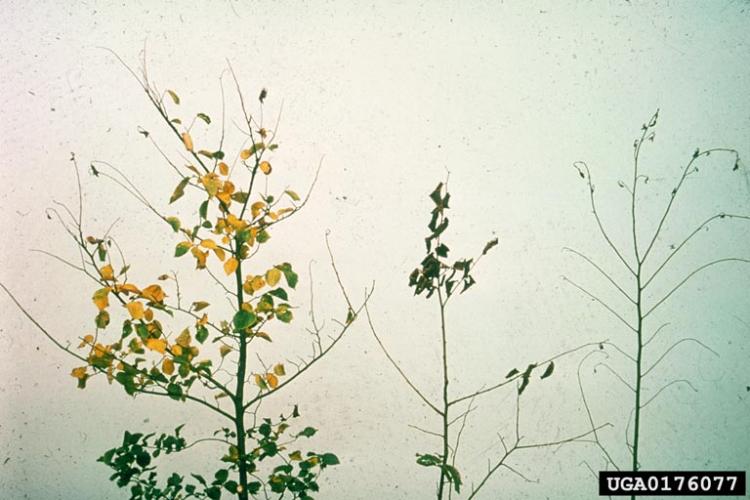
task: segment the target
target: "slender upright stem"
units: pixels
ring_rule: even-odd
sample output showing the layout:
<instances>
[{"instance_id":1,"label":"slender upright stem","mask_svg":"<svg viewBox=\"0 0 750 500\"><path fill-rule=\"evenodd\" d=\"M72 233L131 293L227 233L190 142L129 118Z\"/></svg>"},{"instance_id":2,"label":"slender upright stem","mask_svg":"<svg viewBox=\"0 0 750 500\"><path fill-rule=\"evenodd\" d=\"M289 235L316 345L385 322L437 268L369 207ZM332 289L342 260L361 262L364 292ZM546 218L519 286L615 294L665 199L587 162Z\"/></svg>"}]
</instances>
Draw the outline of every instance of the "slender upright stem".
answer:
<instances>
[{"instance_id":1,"label":"slender upright stem","mask_svg":"<svg viewBox=\"0 0 750 500\"><path fill-rule=\"evenodd\" d=\"M445 486L446 474L446 467L448 464L449 456L449 407L448 384L449 386L447 339L445 315L445 304L441 288L438 286L437 291L440 310L442 348L443 374L443 400L442 423L442 434L443 446L441 472L437 497L438 500L442 500Z\"/></svg>"},{"instance_id":2,"label":"slender upright stem","mask_svg":"<svg viewBox=\"0 0 750 500\"><path fill-rule=\"evenodd\" d=\"M244 392L247 358L247 339L244 332L238 332L239 336L239 354L234 402L235 410L234 420L237 437L237 447L239 458L238 464L239 470L239 479L238 500L248 500L247 464L245 458L246 453L245 444L245 436L244 417L245 413L244 398ZM241 309L244 299L243 295L242 276L242 261L238 258L241 246L238 241L235 252L239 262L235 272L237 293L238 309Z\"/></svg>"}]
</instances>

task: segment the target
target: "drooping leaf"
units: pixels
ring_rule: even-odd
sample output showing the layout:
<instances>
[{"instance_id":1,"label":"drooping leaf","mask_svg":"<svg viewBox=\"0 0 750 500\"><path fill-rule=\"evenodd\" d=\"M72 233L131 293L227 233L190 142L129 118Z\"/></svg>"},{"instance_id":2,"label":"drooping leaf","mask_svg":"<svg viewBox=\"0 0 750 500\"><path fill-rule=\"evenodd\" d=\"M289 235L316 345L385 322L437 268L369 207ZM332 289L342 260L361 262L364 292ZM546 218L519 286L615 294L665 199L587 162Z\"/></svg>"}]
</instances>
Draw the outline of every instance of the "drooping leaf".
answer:
<instances>
[{"instance_id":1,"label":"drooping leaf","mask_svg":"<svg viewBox=\"0 0 750 500\"><path fill-rule=\"evenodd\" d=\"M544 372L541 376L540 379L544 379L552 375L554 371L555 365L554 366L554 361L550 361L550 362Z\"/></svg>"},{"instance_id":2,"label":"drooping leaf","mask_svg":"<svg viewBox=\"0 0 750 500\"><path fill-rule=\"evenodd\" d=\"M167 92L170 96L175 104L179 105L180 103L180 99L178 95L173 91L171 90L167 90Z\"/></svg>"},{"instance_id":3,"label":"drooping leaf","mask_svg":"<svg viewBox=\"0 0 750 500\"><path fill-rule=\"evenodd\" d=\"M184 194L184 190L190 180L190 177L184 177L176 187L173 192L170 198L170 204L182 197Z\"/></svg>"},{"instance_id":4,"label":"drooping leaf","mask_svg":"<svg viewBox=\"0 0 750 500\"><path fill-rule=\"evenodd\" d=\"M300 201L300 197L295 191L289 190L285 190L284 193L288 195L293 201Z\"/></svg>"},{"instance_id":5,"label":"drooping leaf","mask_svg":"<svg viewBox=\"0 0 750 500\"><path fill-rule=\"evenodd\" d=\"M498 244L498 238L494 238L494 239L489 241L485 246L482 252L482 255L484 255L491 249Z\"/></svg>"},{"instance_id":6,"label":"drooping leaf","mask_svg":"<svg viewBox=\"0 0 750 500\"><path fill-rule=\"evenodd\" d=\"M206 124L210 124L211 122L211 120L209 116L204 113L199 113L195 116L200 119L204 121Z\"/></svg>"},{"instance_id":7,"label":"drooping leaf","mask_svg":"<svg viewBox=\"0 0 750 500\"><path fill-rule=\"evenodd\" d=\"M185 147L188 151L193 152L193 142L191 137L189 133L187 132L183 132L182 135L183 142Z\"/></svg>"},{"instance_id":8,"label":"drooping leaf","mask_svg":"<svg viewBox=\"0 0 750 500\"><path fill-rule=\"evenodd\" d=\"M193 311L198 312L204 309L210 305L208 302L202 301L195 301L197 302L193 302L192 307Z\"/></svg>"}]
</instances>

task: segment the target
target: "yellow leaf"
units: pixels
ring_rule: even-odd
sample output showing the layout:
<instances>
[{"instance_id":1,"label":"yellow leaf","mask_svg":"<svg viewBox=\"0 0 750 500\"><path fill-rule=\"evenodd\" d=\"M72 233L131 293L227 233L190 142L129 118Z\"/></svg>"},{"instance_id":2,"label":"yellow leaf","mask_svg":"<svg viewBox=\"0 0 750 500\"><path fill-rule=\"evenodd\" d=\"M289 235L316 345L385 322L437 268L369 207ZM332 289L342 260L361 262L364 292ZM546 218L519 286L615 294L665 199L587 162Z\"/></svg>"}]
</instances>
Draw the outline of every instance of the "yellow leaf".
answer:
<instances>
[{"instance_id":1,"label":"yellow leaf","mask_svg":"<svg viewBox=\"0 0 750 500\"><path fill-rule=\"evenodd\" d=\"M271 164L267 161L262 161L259 165L259 169L266 175L270 174L272 170Z\"/></svg>"},{"instance_id":2,"label":"yellow leaf","mask_svg":"<svg viewBox=\"0 0 750 500\"><path fill-rule=\"evenodd\" d=\"M91 345L92 344L94 339L93 335L88 334L84 337L82 341L79 345L78 347L81 348L87 345Z\"/></svg>"},{"instance_id":3,"label":"yellow leaf","mask_svg":"<svg viewBox=\"0 0 750 500\"><path fill-rule=\"evenodd\" d=\"M149 338L146 342L146 346L148 349L156 351L162 354L166 352L167 343L166 340L159 338L160 339Z\"/></svg>"},{"instance_id":4,"label":"yellow leaf","mask_svg":"<svg viewBox=\"0 0 750 500\"><path fill-rule=\"evenodd\" d=\"M237 269L238 265L238 260L233 257L232 257L225 262L223 267L226 274L229 275L233 273Z\"/></svg>"},{"instance_id":5,"label":"yellow leaf","mask_svg":"<svg viewBox=\"0 0 750 500\"><path fill-rule=\"evenodd\" d=\"M265 279L269 286L273 287L279 282L281 278L281 274L282 274L280 270L275 268L271 268L266 272Z\"/></svg>"},{"instance_id":6,"label":"yellow leaf","mask_svg":"<svg viewBox=\"0 0 750 500\"><path fill-rule=\"evenodd\" d=\"M152 309L151 308L147 308L144 312L144 317L148 322L152 321L153 319L154 314Z\"/></svg>"},{"instance_id":7,"label":"yellow leaf","mask_svg":"<svg viewBox=\"0 0 750 500\"><path fill-rule=\"evenodd\" d=\"M254 336L262 338L267 341L270 342L272 342L272 340L268 334L264 332L256 332L254 335Z\"/></svg>"},{"instance_id":8,"label":"yellow leaf","mask_svg":"<svg viewBox=\"0 0 750 500\"><path fill-rule=\"evenodd\" d=\"M189 133L185 131L182 135L183 142L187 150L192 152L193 150L193 142L191 137Z\"/></svg>"},{"instance_id":9,"label":"yellow leaf","mask_svg":"<svg viewBox=\"0 0 750 500\"><path fill-rule=\"evenodd\" d=\"M190 346L191 338L190 334L188 329L186 327L177 338L176 340L176 344L184 348L188 348Z\"/></svg>"},{"instance_id":10,"label":"yellow leaf","mask_svg":"<svg viewBox=\"0 0 750 500\"><path fill-rule=\"evenodd\" d=\"M175 368L174 364L172 360L168 358L165 358L162 363L162 372L167 375L172 375L174 372Z\"/></svg>"},{"instance_id":11,"label":"yellow leaf","mask_svg":"<svg viewBox=\"0 0 750 500\"><path fill-rule=\"evenodd\" d=\"M298 194L294 191L290 190L286 190L285 193L294 201L300 201L300 198Z\"/></svg>"},{"instance_id":12,"label":"yellow leaf","mask_svg":"<svg viewBox=\"0 0 750 500\"><path fill-rule=\"evenodd\" d=\"M205 326L208 322L208 317L206 313L204 313L200 319L196 322L196 326Z\"/></svg>"},{"instance_id":13,"label":"yellow leaf","mask_svg":"<svg viewBox=\"0 0 750 500\"><path fill-rule=\"evenodd\" d=\"M210 196L215 196L219 190L222 183L218 175L212 172L207 174L200 178L201 182Z\"/></svg>"},{"instance_id":14,"label":"yellow leaf","mask_svg":"<svg viewBox=\"0 0 750 500\"><path fill-rule=\"evenodd\" d=\"M71 376L72 376L80 380L86 379L88 376L86 372L86 367L77 367L79 368L74 368L71 372Z\"/></svg>"},{"instance_id":15,"label":"yellow leaf","mask_svg":"<svg viewBox=\"0 0 750 500\"><path fill-rule=\"evenodd\" d=\"M220 354L222 358L226 356L228 354L233 350L230 346L226 345L221 345L219 349Z\"/></svg>"},{"instance_id":16,"label":"yellow leaf","mask_svg":"<svg viewBox=\"0 0 750 500\"><path fill-rule=\"evenodd\" d=\"M253 218L256 218L259 214L266 206L265 202L260 201L253 203L251 206L251 213Z\"/></svg>"},{"instance_id":17,"label":"yellow leaf","mask_svg":"<svg viewBox=\"0 0 750 500\"><path fill-rule=\"evenodd\" d=\"M242 160L247 160L251 155L252 154L250 150L249 149L245 149L240 152L240 156Z\"/></svg>"},{"instance_id":18,"label":"yellow leaf","mask_svg":"<svg viewBox=\"0 0 750 500\"><path fill-rule=\"evenodd\" d=\"M98 290L94 294L92 298L94 303L100 311L105 309L109 305L109 301L108 296L111 289L110 287L106 287Z\"/></svg>"},{"instance_id":19,"label":"yellow leaf","mask_svg":"<svg viewBox=\"0 0 750 500\"><path fill-rule=\"evenodd\" d=\"M114 281L115 277L114 276L114 271L111 265L104 265L99 271L101 276L103 280L108 281Z\"/></svg>"},{"instance_id":20,"label":"yellow leaf","mask_svg":"<svg viewBox=\"0 0 750 500\"><path fill-rule=\"evenodd\" d=\"M259 290L265 286L265 282L262 276L254 276L250 282L250 286L252 290L253 291L250 293L254 293Z\"/></svg>"},{"instance_id":21,"label":"yellow leaf","mask_svg":"<svg viewBox=\"0 0 750 500\"><path fill-rule=\"evenodd\" d=\"M285 371L284 365L281 363L279 363L274 366L273 371L276 375L280 376L284 376L286 374Z\"/></svg>"},{"instance_id":22,"label":"yellow leaf","mask_svg":"<svg viewBox=\"0 0 750 500\"><path fill-rule=\"evenodd\" d=\"M128 311L133 319L138 320L142 319L144 316L144 308L141 302L134 301L130 302L126 305Z\"/></svg>"},{"instance_id":23,"label":"yellow leaf","mask_svg":"<svg viewBox=\"0 0 750 500\"><path fill-rule=\"evenodd\" d=\"M200 246L205 247L203 248L213 249L217 248L217 244L213 240L209 239L204 239L203 241L202 239Z\"/></svg>"},{"instance_id":24,"label":"yellow leaf","mask_svg":"<svg viewBox=\"0 0 750 500\"><path fill-rule=\"evenodd\" d=\"M196 247L191 248L191 253L195 256L196 260L196 269L202 269L206 267L206 260L208 255L208 251L204 252L200 250Z\"/></svg>"},{"instance_id":25,"label":"yellow leaf","mask_svg":"<svg viewBox=\"0 0 750 500\"><path fill-rule=\"evenodd\" d=\"M221 161L218 165L220 173L225 176L228 175L229 171L228 165L226 163L222 162Z\"/></svg>"},{"instance_id":26,"label":"yellow leaf","mask_svg":"<svg viewBox=\"0 0 750 500\"><path fill-rule=\"evenodd\" d=\"M182 355L183 352L182 347L176 344L171 347L171 350L174 356L178 356Z\"/></svg>"},{"instance_id":27,"label":"yellow leaf","mask_svg":"<svg viewBox=\"0 0 750 500\"><path fill-rule=\"evenodd\" d=\"M140 293L140 291L135 285L127 283L123 283L125 284L119 284L115 286L115 288L118 292L135 293Z\"/></svg>"},{"instance_id":28,"label":"yellow leaf","mask_svg":"<svg viewBox=\"0 0 750 500\"><path fill-rule=\"evenodd\" d=\"M272 373L267 373L265 378L268 384L271 388L271 389L275 389L278 385L278 378Z\"/></svg>"},{"instance_id":29,"label":"yellow leaf","mask_svg":"<svg viewBox=\"0 0 750 500\"><path fill-rule=\"evenodd\" d=\"M152 284L141 291L141 296L153 302L162 303L166 295L162 289L158 284Z\"/></svg>"},{"instance_id":30,"label":"yellow leaf","mask_svg":"<svg viewBox=\"0 0 750 500\"><path fill-rule=\"evenodd\" d=\"M289 454L289 456L290 460L295 461L300 461L302 460L302 456L300 451L296 451L294 452Z\"/></svg>"},{"instance_id":31,"label":"yellow leaf","mask_svg":"<svg viewBox=\"0 0 750 500\"><path fill-rule=\"evenodd\" d=\"M213 250L217 257L220 261L224 261L225 257L225 253L223 249L219 247L218 247L214 249Z\"/></svg>"}]
</instances>

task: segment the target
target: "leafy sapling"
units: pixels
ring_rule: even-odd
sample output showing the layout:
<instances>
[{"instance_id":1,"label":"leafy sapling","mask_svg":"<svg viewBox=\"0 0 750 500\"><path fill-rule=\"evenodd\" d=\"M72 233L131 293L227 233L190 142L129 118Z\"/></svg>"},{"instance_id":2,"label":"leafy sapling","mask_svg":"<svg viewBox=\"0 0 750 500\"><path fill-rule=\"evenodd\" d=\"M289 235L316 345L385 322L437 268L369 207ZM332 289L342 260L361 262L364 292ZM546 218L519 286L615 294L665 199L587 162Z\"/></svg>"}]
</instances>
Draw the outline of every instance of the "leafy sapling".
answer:
<instances>
[{"instance_id":1,"label":"leafy sapling","mask_svg":"<svg viewBox=\"0 0 750 500\"><path fill-rule=\"evenodd\" d=\"M351 304L336 270L336 278L347 305L346 316L335 322L338 329L324 337L318 324L308 329L311 352L295 361L276 359L267 363L262 356L264 343L290 341L279 334L296 319L292 296L300 279L294 267L277 253L276 264L260 267L255 256L270 245L273 229L300 211L309 199L288 188L271 191L268 186L276 170L271 166L277 149L276 130L264 125L262 109L268 93L265 89L259 95L260 118L250 114L236 80L245 144L235 147L225 144L224 116L217 143L201 147L193 137L196 128L210 129L214 122L206 113L188 113L176 91L160 92L143 71L140 77L131 70L176 142L186 164L178 166L147 130L138 129L158 150L177 174L169 202L169 214L163 212L119 169L105 162L92 162L91 174L115 182L165 225L165 239L177 259L192 259L202 293L218 290L217 296L186 297L176 272L166 273L153 280L139 281L132 276L137 266L127 261L111 230L99 236L86 235L84 208L76 157L72 157L78 181L78 207L75 211L59 203L48 215L58 220L78 247L81 261L73 262L46 252L92 281L93 332L80 334L78 351L50 332L4 285L0 284L20 310L56 346L79 361L70 374L82 390L94 379L103 378L135 397L147 395L170 399L180 405L189 403L226 421L224 426L189 443L178 426L171 435L126 431L121 445L105 452L98 460L114 471L111 478L119 487L128 488L132 499L220 499L230 495L242 500L253 497L308 499L320 490L319 476L325 469L340 463L335 454L308 450L303 443L317 433L314 427L301 425L298 407L276 418L261 415L259 407L264 400L288 386L328 353L350 328L369 296L359 306ZM212 478L196 474L173 473L165 479L158 474L160 457L189 450L202 443L214 444L212 461L217 468ZM228 300L233 305L230 315L214 304Z\"/></svg>"}]
</instances>

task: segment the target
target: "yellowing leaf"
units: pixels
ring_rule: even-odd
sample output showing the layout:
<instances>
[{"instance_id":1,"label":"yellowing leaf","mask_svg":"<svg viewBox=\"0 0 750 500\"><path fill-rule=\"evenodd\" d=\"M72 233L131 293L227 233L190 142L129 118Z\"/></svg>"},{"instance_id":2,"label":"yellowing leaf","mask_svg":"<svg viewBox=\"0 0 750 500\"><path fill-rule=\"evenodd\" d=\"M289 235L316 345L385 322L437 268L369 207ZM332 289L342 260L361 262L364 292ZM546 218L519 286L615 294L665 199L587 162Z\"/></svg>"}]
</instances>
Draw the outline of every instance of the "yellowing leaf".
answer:
<instances>
[{"instance_id":1,"label":"yellowing leaf","mask_svg":"<svg viewBox=\"0 0 750 500\"><path fill-rule=\"evenodd\" d=\"M285 371L284 365L280 363L279 363L274 366L273 371L276 375L280 376L284 376L286 374Z\"/></svg>"},{"instance_id":2,"label":"yellowing leaf","mask_svg":"<svg viewBox=\"0 0 750 500\"><path fill-rule=\"evenodd\" d=\"M158 284L154 284L147 287L141 291L141 296L153 302L162 303L166 295L162 289Z\"/></svg>"},{"instance_id":3,"label":"yellowing leaf","mask_svg":"<svg viewBox=\"0 0 750 500\"><path fill-rule=\"evenodd\" d=\"M101 276L103 280L108 281L114 281L115 277L114 276L114 271L111 265L104 265L99 271Z\"/></svg>"},{"instance_id":4,"label":"yellowing leaf","mask_svg":"<svg viewBox=\"0 0 750 500\"><path fill-rule=\"evenodd\" d=\"M203 248L213 249L217 248L217 244L213 240L209 239L205 239L201 242L200 246L205 247Z\"/></svg>"},{"instance_id":5,"label":"yellowing leaf","mask_svg":"<svg viewBox=\"0 0 750 500\"><path fill-rule=\"evenodd\" d=\"M190 346L191 338L190 334L188 329L186 327L177 338L176 340L176 344L184 348L188 348Z\"/></svg>"},{"instance_id":6,"label":"yellowing leaf","mask_svg":"<svg viewBox=\"0 0 750 500\"><path fill-rule=\"evenodd\" d=\"M266 272L265 279L269 286L273 287L279 282L281 278L281 274L282 274L280 270L275 268L271 268Z\"/></svg>"},{"instance_id":7,"label":"yellowing leaf","mask_svg":"<svg viewBox=\"0 0 750 500\"><path fill-rule=\"evenodd\" d=\"M215 248L213 250L215 254L220 261L224 261L225 257L225 253L223 249L219 247Z\"/></svg>"},{"instance_id":8,"label":"yellowing leaf","mask_svg":"<svg viewBox=\"0 0 750 500\"><path fill-rule=\"evenodd\" d=\"M296 451L289 454L289 456L290 460L295 461L300 461L302 460L302 456L300 451Z\"/></svg>"},{"instance_id":9,"label":"yellowing leaf","mask_svg":"<svg viewBox=\"0 0 750 500\"><path fill-rule=\"evenodd\" d=\"M278 378L272 373L267 373L265 377L268 384L271 388L271 389L275 389L278 385Z\"/></svg>"},{"instance_id":10,"label":"yellowing leaf","mask_svg":"<svg viewBox=\"0 0 750 500\"><path fill-rule=\"evenodd\" d=\"M87 378L86 367L76 367L78 368L74 368L71 372L71 376L72 376L80 380L83 380Z\"/></svg>"},{"instance_id":11,"label":"yellowing leaf","mask_svg":"<svg viewBox=\"0 0 750 500\"><path fill-rule=\"evenodd\" d=\"M259 165L259 169L266 175L270 174L272 170L271 164L267 161L262 161Z\"/></svg>"},{"instance_id":12,"label":"yellowing leaf","mask_svg":"<svg viewBox=\"0 0 750 500\"><path fill-rule=\"evenodd\" d=\"M91 345L92 344L94 339L93 335L88 334L84 337L82 341L78 346L79 348L83 347L87 345Z\"/></svg>"},{"instance_id":13,"label":"yellowing leaf","mask_svg":"<svg viewBox=\"0 0 750 500\"><path fill-rule=\"evenodd\" d=\"M300 201L300 198L298 194L294 191L290 190L286 190L285 193L294 201Z\"/></svg>"},{"instance_id":14,"label":"yellowing leaf","mask_svg":"<svg viewBox=\"0 0 750 500\"><path fill-rule=\"evenodd\" d=\"M127 283L123 283L125 284L119 284L115 286L115 290L119 292L134 293L140 293L140 291L135 285Z\"/></svg>"},{"instance_id":15,"label":"yellowing leaf","mask_svg":"<svg viewBox=\"0 0 750 500\"><path fill-rule=\"evenodd\" d=\"M212 172L207 174L200 178L201 182L210 196L215 196L218 192L222 184L222 183L218 175Z\"/></svg>"},{"instance_id":16,"label":"yellowing leaf","mask_svg":"<svg viewBox=\"0 0 750 500\"><path fill-rule=\"evenodd\" d=\"M111 289L110 287L108 287L97 290L92 297L94 303L100 311L105 309L109 305L109 301L108 296Z\"/></svg>"},{"instance_id":17,"label":"yellowing leaf","mask_svg":"<svg viewBox=\"0 0 750 500\"><path fill-rule=\"evenodd\" d=\"M264 379L261 375L257 374L254 377L256 385L262 390L264 389L268 389L268 387Z\"/></svg>"},{"instance_id":18,"label":"yellowing leaf","mask_svg":"<svg viewBox=\"0 0 750 500\"><path fill-rule=\"evenodd\" d=\"M272 341L271 337L266 333L264 332L256 332L254 335L254 336L262 338L267 341L269 342L273 342Z\"/></svg>"},{"instance_id":19,"label":"yellowing leaf","mask_svg":"<svg viewBox=\"0 0 750 500\"><path fill-rule=\"evenodd\" d=\"M182 135L183 142L187 150L192 152L193 150L193 142L191 137L189 133L187 132L183 132Z\"/></svg>"},{"instance_id":20,"label":"yellowing leaf","mask_svg":"<svg viewBox=\"0 0 750 500\"><path fill-rule=\"evenodd\" d=\"M222 358L226 356L228 354L233 350L230 346L225 345L221 345L219 349L220 354Z\"/></svg>"},{"instance_id":21,"label":"yellowing leaf","mask_svg":"<svg viewBox=\"0 0 750 500\"><path fill-rule=\"evenodd\" d=\"M266 206L265 202L260 201L253 203L251 206L251 213L253 218L256 218L260 213Z\"/></svg>"},{"instance_id":22,"label":"yellowing leaf","mask_svg":"<svg viewBox=\"0 0 750 500\"><path fill-rule=\"evenodd\" d=\"M250 282L250 285L252 289L252 293L259 290L265 286L265 282L262 276L254 276Z\"/></svg>"},{"instance_id":23,"label":"yellowing leaf","mask_svg":"<svg viewBox=\"0 0 750 500\"><path fill-rule=\"evenodd\" d=\"M170 198L169 202L170 204L174 202L183 196L185 187L187 186L190 180L190 177L184 177L178 184L175 188ZM174 228L173 222L171 222L167 219L170 224Z\"/></svg>"},{"instance_id":24,"label":"yellowing leaf","mask_svg":"<svg viewBox=\"0 0 750 500\"><path fill-rule=\"evenodd\" d=\"M174 344L171 349L174 356L178 356L182 355L183 351L182 347L178 345Z\"/></svg>"},{"instance_id":25,"label":"yellowing leaf","mask_svg":"<svg viewBox=\"0 0 750 500\"><path fill-rule=\"evenodd\" d=\"M196 322L196 326L205 326L208 322L208 317L206 313L204 313L200 319Z\"/></svg>"},{"instance_id":26,"label":"yellowing leaf","mask_svg":"<svg viewBox=\"0 0 750 500\"><path fill-rule=\"evenodd\" d=\"M162 372L167 375L172 375L174 372L175 368L174 363L171 359L167 358L165 358L162 363Z\"/></svg>"},{"instance_id":27,"label":"yellowing leaf","mask_svg":"<svg viewBox=\"0 0 750 500\"><path fill-rule=\"evenodd\" d=\"M227 164L223 162L220 162L218 165L220 173L220 174L225 176L228 175L229 171L229 168Z\"/></svg>"},{"instance_id":28,"label":"yellowing leaf","mask_svg":"<svg viewBox=\"0 0 750 500\"><path fill-rule=\"evenodd\" d=\"M160 339L149 338L146 342L146 347L151 350L156 351L162 354L166 352L167 343L166 340L159 338Z\"/></svg>"},{"instance_id":29,"label":"yellowing leaf","mask_svg":"<svg viewBox=\"0 0 750 500\"><path fill-rule=\"evenodd\" d=\"M238 266L238 262L236 258L232 257L225 262L223 267L226 274L228 275L232 274L236 270Z\"/></svg>"},{"instance_id":30,"label":"yellowing leaf","mask_svg":"<svg viewBox=\"0 0 750 500\"><path fill-rule=\"evenodd\" d=\"M204 309L210 305L208 302L202 301L196 301L198 302L193 302L193 309L196 313L197 312L201 310Z\"/></svg>"},{"instance_id":31,"label":"yellowing leaf","mask_svg":"<svg viewBox=\"0 0 750 500\"><path fill-rule=\"evenodd\" d=\"M151 308L147 308L144 313L144 318L149 322L153 320L153 318L154 314L152 309Z\"/></svg>"},{"instance_id":32,"label":"yellowing leaf","mask_svg":"<svg viewBox=\"0 0 750 500\"><path fill-rule=\"evenodd\" d=\"M167 90L167 92L170 96L175 104L179 105L180 103L180 99L178 95L173 91L171 90Z\"/></svg>"},{"instance_id":33,"label":"yellowing leaf","mask_svg":"<svg viewBox=\"0 0 750 500\"><path fill-rule=\"evenodd\" d=\"M133 319L138 320L142 319L144 316L144 308L142 303L137 301L132 301L134 302L130 302L125 306Z\"/></svg>"},{"instance_id":34,"label":"yellowing leaf","mask_svg":"<svg viewBox=\"0 0 750 500\"><path fill-rule=\"evenodd\" d=\"M195 256L196 260L196 269L202 269L206 267L206 260L208 255L208 251L204 252L200 250L196 247L191 248L191 253Z\"/></svg>"}]
</instances>

